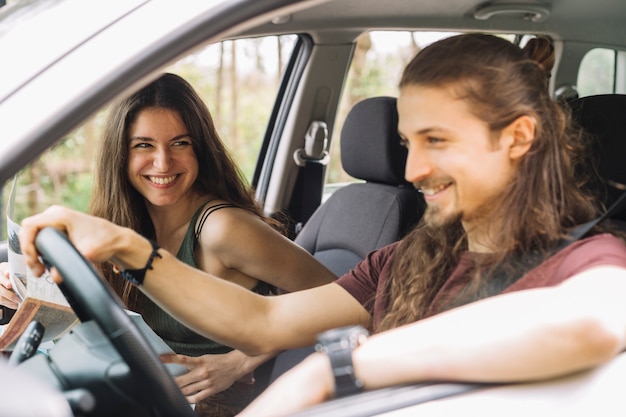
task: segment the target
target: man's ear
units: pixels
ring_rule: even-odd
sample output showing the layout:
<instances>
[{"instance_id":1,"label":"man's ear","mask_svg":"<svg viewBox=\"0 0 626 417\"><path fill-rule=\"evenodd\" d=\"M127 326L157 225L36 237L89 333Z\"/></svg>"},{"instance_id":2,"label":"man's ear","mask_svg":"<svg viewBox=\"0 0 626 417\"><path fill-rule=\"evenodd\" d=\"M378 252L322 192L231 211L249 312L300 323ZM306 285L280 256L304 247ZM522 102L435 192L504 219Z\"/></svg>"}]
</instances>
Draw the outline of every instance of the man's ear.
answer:
<instances>
[{"instance_id":1,"label":"man's ear","mask_svg":"<svg viewBox=\"0 0 626 417\"><path fill-rule=\"evenodd\" d=\"M527 153L531 146L535 137L535 132L536 122L534 118L526 115L517 118L503 130L503 135L509 137L510 139L509 155L511 159L519 159Z\"/></svg>"}]
</instances>

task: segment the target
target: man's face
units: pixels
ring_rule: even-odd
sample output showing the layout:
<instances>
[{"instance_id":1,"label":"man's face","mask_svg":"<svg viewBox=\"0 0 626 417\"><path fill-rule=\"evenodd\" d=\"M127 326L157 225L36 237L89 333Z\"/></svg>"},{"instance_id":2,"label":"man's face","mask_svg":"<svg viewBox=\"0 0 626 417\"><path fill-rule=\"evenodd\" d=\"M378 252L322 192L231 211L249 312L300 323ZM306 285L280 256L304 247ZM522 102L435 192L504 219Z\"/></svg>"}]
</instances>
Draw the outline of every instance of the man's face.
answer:
<instances>
[{"instance_id":1,"label":"man's face","mask_svg":"<svg viewBox=\"0 0 626 417\"><path fill-rule=\"evenodd\" d=\"M510 140L501 135L495 143L486 123L472 114L466 101L455 97L450 89L418 86L407 86L402 89L398 101L399 131L408 149L405 178L423 192L427 207L425 221L432 225L439 225L460 217L466 230L474 220L485 214L485 203L500 193L507 185L515 172L514 163L509 156Z\"/></svg>"}]
</instances>

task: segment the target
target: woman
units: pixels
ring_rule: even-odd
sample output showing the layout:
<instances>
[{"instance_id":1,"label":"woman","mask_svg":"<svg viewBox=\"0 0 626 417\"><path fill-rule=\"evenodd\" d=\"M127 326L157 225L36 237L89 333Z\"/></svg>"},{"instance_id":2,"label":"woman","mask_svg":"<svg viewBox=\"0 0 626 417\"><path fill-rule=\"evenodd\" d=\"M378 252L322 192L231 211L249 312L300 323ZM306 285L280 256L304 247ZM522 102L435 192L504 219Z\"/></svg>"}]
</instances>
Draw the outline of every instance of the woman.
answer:
<instances>
[{"instance_id":1,"label":"woman","mask_svg":"<svg viewBox=\"0 0 626 417\"><path fill-rule=\"evenodd\" d=\"M604 364L626 347L626 244L604 225L596 226L589 235L557 251L572 229L597 217L599 212L580 180L578 159L585 155L578 133L546 88L551 66L552 49L545 39L538 39L523 49L497 36L470 34L443 39L420 51L403 72L398 100L399 130L408 149L405 177L423 192L427 207L423 221L403 240L375 252L336 282L299 292L272 297L262 297L225 284L221 279L190 270L165 251L153 248L143 237L98 219L56 207L22 221L21 246L34 273L43 273L33 242L39 228L52 225L66 232L79 250L90 259L113 259L121 269L139 270L146 273L138 287L182 321L251 355L314 343L317 333L340 326L361 325L376 334L356 346L348 343L340 353L344 366L334 373L326 353L316 353L282 377L241 414L248 416L279 416L331 398L352 382L352 389L373 389L405 383L428 381L514 382L543 380ZM186 303L180 300L184 290L173 276L184 273L198 290ZM199 305L202 298L210 296L210 302ZM205 319L221 313L219 321Z\"/></svg>"},{"instance_id":2,"label":"woman","mask_svg":"<svg viewBox=\"0 0 626 417\"><path fill-rule=\"evenodd\" d=\"M279 233L281 224L264 216L217 132L208 109L189 83L175 74L164 74L153 82L112 107L106 123L97 158L90 210L93 214L134 230L174 254L182 261L259 294L269 295L275 287L290 292L327 283L337 278L304 250ZM121 279L110 262L99 264L104 276L130 310L136 311L178 355L162 358L165 362L182 364L191 370L177 380L190 403L195 403L198 414L216 416L234 415L251 399L254 392L252 371L268 357L250 358L226 346L199 335L177 321L125 280ZM186 285L184 276L180 276L180 285Z\"/></svg>"}]
</instances>

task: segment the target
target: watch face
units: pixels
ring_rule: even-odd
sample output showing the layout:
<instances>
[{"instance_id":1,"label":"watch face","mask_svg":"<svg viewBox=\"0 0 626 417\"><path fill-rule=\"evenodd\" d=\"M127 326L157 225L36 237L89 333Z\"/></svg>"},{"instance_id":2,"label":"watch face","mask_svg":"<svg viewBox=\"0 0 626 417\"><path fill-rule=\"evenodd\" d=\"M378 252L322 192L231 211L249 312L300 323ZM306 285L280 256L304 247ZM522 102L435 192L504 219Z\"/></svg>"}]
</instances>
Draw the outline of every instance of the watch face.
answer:
<instances>
[{"instance_id":1,"label":"watch face","mask_svg":"<svg viewBox=\"0 0 626 417\"><path fill-rule=\"evenodd\" d=\"M353 325L355 326L347 326L329 330L322 333L318 336L318 344L325 345L331 343L336 343L343 340L347 341L347 345L358 345L361 340L368 335L368 331L361 326Z\"/></svg>"}]
</instances>

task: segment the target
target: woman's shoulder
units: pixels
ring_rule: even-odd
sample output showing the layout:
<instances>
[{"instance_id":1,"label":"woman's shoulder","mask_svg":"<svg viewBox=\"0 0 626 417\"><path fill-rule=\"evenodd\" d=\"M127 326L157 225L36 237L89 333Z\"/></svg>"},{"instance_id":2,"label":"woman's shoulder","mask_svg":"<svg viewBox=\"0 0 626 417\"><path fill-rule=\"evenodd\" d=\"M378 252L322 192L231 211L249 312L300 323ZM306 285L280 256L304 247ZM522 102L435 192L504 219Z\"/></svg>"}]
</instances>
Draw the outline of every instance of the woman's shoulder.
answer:
<instances>
[{"instance_id":1,"label":"woman's shoulder","mask_svg":"<svg viewBox=\"0 0 626 417\"><path fill-rule=\"evenodd\" d=\"M222 242L224 238L239 233L243 230L267 226L261 218L251 211L229 202L221 200L213 200L204 205L195 223L195 230L196 238L204 244L208 244L212 242Z\"/></svg>"}]
</instances>

